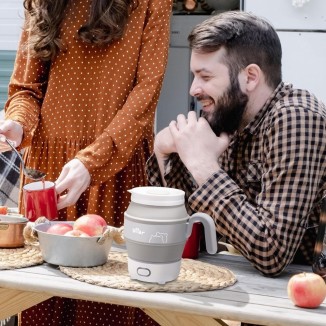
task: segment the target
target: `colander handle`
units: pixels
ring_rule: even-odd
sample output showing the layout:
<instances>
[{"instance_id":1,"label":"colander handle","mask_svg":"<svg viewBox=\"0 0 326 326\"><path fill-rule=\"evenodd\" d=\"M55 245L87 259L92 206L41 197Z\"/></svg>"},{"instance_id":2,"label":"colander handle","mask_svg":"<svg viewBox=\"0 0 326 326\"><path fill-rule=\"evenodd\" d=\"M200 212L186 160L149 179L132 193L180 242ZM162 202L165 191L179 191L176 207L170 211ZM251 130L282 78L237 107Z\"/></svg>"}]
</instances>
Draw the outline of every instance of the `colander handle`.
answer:
<instances>
[{"instance_id":1,"label":"colander handle","mask_svg":"<svg viewBox=\"0 0 326 326\"><path fill-rule=\"evenodd\" d=\"M110 226L107 226L107 227L102 236L101 236L97 242L100 244L103 244L106 238L112 237L114 241L118 244L124 244L125 242L125 240L123 234L124 226L122 226L119 228L114 227Z\"/></svg>"},{"instance_id":2,"label":"colander handle","mask_svg":"<svg viewBox=\"0 0 326 326\"><path fill-rule=\"evenodd\" d=\"M23 230L23 236L26 244L37 244L38 242L38 234L36 230L35 231L34 226L43 223L50 223L50 222L46 217L42 216L43 217L39 217L35 222L28 222Z\"/></svg>"}]
</instances>

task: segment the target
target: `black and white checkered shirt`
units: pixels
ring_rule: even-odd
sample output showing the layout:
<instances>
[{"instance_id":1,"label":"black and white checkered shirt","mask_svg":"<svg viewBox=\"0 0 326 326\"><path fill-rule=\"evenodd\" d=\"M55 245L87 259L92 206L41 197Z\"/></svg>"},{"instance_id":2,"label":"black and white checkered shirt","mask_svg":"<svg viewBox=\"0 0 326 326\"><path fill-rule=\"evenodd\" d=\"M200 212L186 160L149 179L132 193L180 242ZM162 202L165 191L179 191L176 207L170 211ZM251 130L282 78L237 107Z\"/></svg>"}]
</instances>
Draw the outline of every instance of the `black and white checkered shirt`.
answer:
<instances>
[{"instance_id":1,"label":"black and white checkered shirt","mask_svg":"<svg viewBox=\"0 0 326 326\"><path fill-rule=\"evenodd\" d=\"M228 149L221 158L220 165L222 169L213 174L202 186L198 187L176 153L171 155L166 166L165 179L169 187L183 189L186 193L187 203L191 212L205 212L214 218L217 232L222 235L263 274L273 276L278 275L291 261L311 264L320 211L320 200L326 187L326 109L324 104L319 101L310 93L304 90L293 89L292 85L281 83L252 122L240 133L235 134ZM150 184L160 186L160 176L156 159L153 155L147 163L147 171Z\"/></svg>"}]
</instances>

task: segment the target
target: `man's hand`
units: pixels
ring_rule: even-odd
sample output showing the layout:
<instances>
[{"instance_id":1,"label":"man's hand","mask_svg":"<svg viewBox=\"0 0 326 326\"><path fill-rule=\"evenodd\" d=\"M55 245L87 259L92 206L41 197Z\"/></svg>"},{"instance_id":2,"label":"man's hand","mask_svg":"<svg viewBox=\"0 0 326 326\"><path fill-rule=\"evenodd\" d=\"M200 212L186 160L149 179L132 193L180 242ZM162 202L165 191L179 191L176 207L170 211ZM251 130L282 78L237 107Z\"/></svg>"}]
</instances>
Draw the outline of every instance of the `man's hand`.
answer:
<instances>
[{"instance_id":1,"label":"man's hand","mask_svg":"<svg viewBox=\"0 0 326 326\"><path fill-rule=\"evenodd\" d=\"M162 130L155 136L154 151L156 156L162 158L167 158L171 153L176 152L176 149L173 138L170 131L168 127L167 127Z\"/></svg>"},{"instance_id":2,"label":"man's hand","mask_svg":"<svg viewBox=\"0 0 326 326\"><path fill-rule=\"evenodd\" d=\"M59 197L57 208L58 206L58 210L75 204L81 195L87 188L90 184L91 178L89 172L82 162L78 159L73 159L66 164L63 168L61 173L59 177L55 182L56 186L56 190L58 194L60 194L65 191L68 193Z\"/></svg>"},{"instance_id":3,"label":"man's hand","mask_svg":"<svg viewBox=\"0 0 326 326\"><path fill-rule=\"evenodd\" d=\"M196 113L192 111L188 113L188 119L183 115L178 115L177 120L170 123L169 128L174 141L175 146L180 158L191 173L199 185L205 182L210 175L219 170L218 159L227 148L230 142L228 134L222 133L219 138L215 135L206 119L201 117L197 119Z\"/></svg>"},{"instance_id":4,"label":"man's hand","mask_svg":"<svg viewBox=\"0 0 326 326\"><path fill-rule=\"evenodd\" d=\"M166 127L158 133L155 137L154 147L154 151L159 167L161 175L162 184L166 187L166 183L163 176L164 176L164 161L168 158L171 153L176 152L176 149L173 138L168 127Z\"/></svg>"},{"instance_id":5,"label":"man's hand","mask_svg":"<svg viewBox=\"0 0 326 326\"><path fill-rule=\"evenodd\" d=\"M4 142L4 138L6 138L12 141L13 141L15 147L19 146L21 144L23 136L23 129L21 125L17 122L10 120L1 120L0 123L0 152L11 150L10 146Z\"/></svg>"}]
</instances>

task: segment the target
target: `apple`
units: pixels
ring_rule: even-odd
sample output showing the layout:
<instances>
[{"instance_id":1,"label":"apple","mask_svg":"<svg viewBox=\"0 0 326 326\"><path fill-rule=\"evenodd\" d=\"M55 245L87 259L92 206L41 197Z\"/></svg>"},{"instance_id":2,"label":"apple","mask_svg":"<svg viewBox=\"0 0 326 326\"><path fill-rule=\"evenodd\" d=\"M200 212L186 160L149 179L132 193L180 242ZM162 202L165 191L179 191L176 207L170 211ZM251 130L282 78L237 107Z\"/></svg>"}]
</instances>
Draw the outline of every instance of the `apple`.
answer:
<instances>
[{"instance_id":1,"label":"apple","mask_svg":"<svg viewBox=\"0 0 326 326\"><path fill-rule=\"evenodd\" d=\"M73 229L81 231L86 233L90 236L98 236L102 235L105 230L107 226L107 224L105 220L100 216L95 214L87 214L78 218L74 223Z\"/></svg>"},{"instance_id":2,"label":"apple","mask_svg":"<svg viewBox=\"0 0 326 326\"><path fill-rule=\"evenodd\" d=\"M292 276L289 281L287 287L288 296L296 306L306 308L315 308L319 306L324 300L326 296L326 285L324 279L320 275L310 272L299 273Z\"/></svg>"},{"instance_id":3,"label":"apple","mask_svg":"<svg viewBox=\"0 0 326 326\"><path fill-rule=\"evenodd\" d=\"M53 224L48 228L47 233L59 235L63 235L67 232L72 230L73 228L74 227L70 224L64 223L57 223Z\"/></svg>"},{"instance_id":4,"label":"apple","mask_svg":"<svg viewBox=\"0 0 326 326\"><path fill-rule=\"evenodd\" d=\"M6 206L0 206L0 214L3 215L7 215L8 213L8 207Z\"/></svg>"},{"instance_id":5,"label":"apple","mask_svg":"<svg viewBox=\"0 0 326 326\"><path fill-rule=\"evenodd\" d=\"M64 236L82 237L88 237L90 236L86 233L79 230L73 230L75 229L71 230L65 233Z\"/></svg>"}]
</instances>

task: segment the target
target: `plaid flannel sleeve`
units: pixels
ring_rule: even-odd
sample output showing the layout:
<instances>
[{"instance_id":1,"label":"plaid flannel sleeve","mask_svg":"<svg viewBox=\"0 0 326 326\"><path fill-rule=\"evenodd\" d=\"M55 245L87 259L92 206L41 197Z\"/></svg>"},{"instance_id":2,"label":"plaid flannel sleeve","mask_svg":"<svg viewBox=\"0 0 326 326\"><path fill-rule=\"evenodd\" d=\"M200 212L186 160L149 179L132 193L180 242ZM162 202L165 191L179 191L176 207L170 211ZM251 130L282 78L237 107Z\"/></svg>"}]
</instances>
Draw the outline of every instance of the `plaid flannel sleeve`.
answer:
<instances>
[{"instance_id":1,"label":"plaid flannel sleeve","mask_svg":"<svg viewBox=\"0 0 326 326\"><path fill-rule=\"evenodd\" d=\"M16 153L9 151L8 152L0 153L0 205L11 207L18 207L18 186L20 174L20 162L18 157Z\"/></svg>"},{"instance_id":2,"label":"plaid flannel sleeve","mask_svg":"<svg viewBox=\"0 0 326 326\"><path fill-rule=\"evenodd\" d=\"M197 187L197 184L176 153L172 153L169 157L168 161L166 162L165 169L164 178L167 184L167 187L176 188L185 191L185 195L186 199L194 192ZM162 186L160 172L156 157L153 153L147 162L146 169L147 175L149 182L152 186Z\"/></svg>"}]
</instances>

